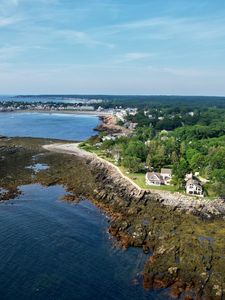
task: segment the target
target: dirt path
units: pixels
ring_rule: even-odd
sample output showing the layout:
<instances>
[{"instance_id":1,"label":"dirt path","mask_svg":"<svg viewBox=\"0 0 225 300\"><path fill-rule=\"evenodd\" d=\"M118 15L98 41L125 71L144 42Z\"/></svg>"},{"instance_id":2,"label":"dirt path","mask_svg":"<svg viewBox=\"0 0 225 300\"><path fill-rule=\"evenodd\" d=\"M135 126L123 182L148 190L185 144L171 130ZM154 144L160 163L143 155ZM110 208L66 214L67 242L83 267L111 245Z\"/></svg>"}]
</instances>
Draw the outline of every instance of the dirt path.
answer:
<instances>
[{"instance_id":1,"label":"dirt path","mask_svg":"<svg viewBox=\"0 0 225 300\"><path fill-rule=\"evenodd\" d=\"M122 173L120 169L118 167L113 164L102 158L101 158L95 154L84 150L79 148L79 143L72 143L70 144L58 144L44 145L43 148L49 151L51 151L59 153L63 153L67 154L74 155L85 158L97 159L103 163L115 169L115 172L118 172L124 179L128 181L137 189L141 191L143 190L134 182L128 177Z\"/></svg>"}]
</instances>

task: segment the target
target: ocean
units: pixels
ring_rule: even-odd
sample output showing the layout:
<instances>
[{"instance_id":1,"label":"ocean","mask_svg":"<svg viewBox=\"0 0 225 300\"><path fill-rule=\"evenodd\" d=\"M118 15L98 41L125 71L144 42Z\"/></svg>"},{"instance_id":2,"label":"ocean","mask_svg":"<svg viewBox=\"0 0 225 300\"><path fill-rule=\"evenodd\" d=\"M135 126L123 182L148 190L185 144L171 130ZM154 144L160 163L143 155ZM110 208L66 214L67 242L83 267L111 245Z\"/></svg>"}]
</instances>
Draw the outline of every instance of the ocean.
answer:
<instances>
[{"instance_id":1,"label":"ocean","mask_svg":"<svg viewBox=\"0 0 225 300\"><path fill-rule=\"evenodd\" d=\"M5 113L0 113L0 135L3 135L11 137L19 136L20 137L37 137L69 140L80 141L84 140L91 136L95 134L94 128L99 124L99 120L98 116L73 114L57 113L46 113L12 112L8 113L4 112Z\"/></svg>"},{"instance_id":2,"label":"ocean","mask_svg":"<svg viewBox=\"0 0 225 300\"><path fill-rule=\"evenodd\" d=\"M165 299L169 299L164 291L145 291L142 286L140 273L143 269L147 257L141 249L131 248L125 251L115 246L115 240L107 233L108 223L108 218L88 200L83 201L78 204L62 201L62 197L66 192L62 186L45 187L36 184L21 187L23 193L16 199L0 203L0 300L22 300L26 299L55 300L92 300ZM92 135L99 121L97 117L87 116L56 114L26 113L1 113L0 118L0 135L19 136L43 137L73 140L82 140Z\"/></svg>"}]
</instances>

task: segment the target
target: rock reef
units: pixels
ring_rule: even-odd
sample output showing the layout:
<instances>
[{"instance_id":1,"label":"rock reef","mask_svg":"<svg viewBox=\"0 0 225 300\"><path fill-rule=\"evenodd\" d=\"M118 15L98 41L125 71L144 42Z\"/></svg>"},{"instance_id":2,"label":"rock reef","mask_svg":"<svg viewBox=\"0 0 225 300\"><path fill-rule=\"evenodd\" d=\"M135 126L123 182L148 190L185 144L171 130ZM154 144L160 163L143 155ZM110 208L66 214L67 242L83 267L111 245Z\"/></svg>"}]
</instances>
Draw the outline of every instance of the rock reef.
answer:
<instances>
[{"instance_id":1,"label":"rock reef","mask_svg":"<svg viewBox=\"0 0 225 300\"><path fill-rule=\"evenodd\" d=\"M146 262L143 274L143 284L145 289L158 289L165 288L172 297L183 299L225 299L225 280L224 257L225 249L224 204L222 200L208 201L171 193L142 190L129 179L120 172L118 168L93 154L79 149L76 145L67 143L50 144L51 140L31 139L12 139L0 142L0 155L1 159L0 178L1 187L8 191L19 193L18 187L23 184L33 183L37 182L47 186L57 184L61 184L67 187L68 193L64 199L68 201L74 201L87 197L110 216L109 231L117 240L120 246L127 248L131 246L141 247L145 253L150 253L146 258ZM49 168L36 173L31 169L26 167L36 163L48 164Z\"/></svg>"},{"instance_id":2,"label":"rock reef","mask_svg":"<svg viewBox=\"0 0 225 300\"><path fill-rule=\"evenodd\" d=\"M224 239L225 230L224 225L224 202L220 200L212 201L200 200L178 194L162 193L143 190L136 186L113 165L95 155L82 150L68 143L65 147L61 145L47 146L48 150L71 154L84 160L92 179L95 183L95 188L90 196L95 204L111 215L109 232L117 238L119 244L125 248L131 246L142 247L144 252L152 254L146 263L144 271L144 287L150 289L167 288L172 297L186 299L225 299L225 272L223 267L224 263L225 244Z\"/></svg>"}]
</instances>

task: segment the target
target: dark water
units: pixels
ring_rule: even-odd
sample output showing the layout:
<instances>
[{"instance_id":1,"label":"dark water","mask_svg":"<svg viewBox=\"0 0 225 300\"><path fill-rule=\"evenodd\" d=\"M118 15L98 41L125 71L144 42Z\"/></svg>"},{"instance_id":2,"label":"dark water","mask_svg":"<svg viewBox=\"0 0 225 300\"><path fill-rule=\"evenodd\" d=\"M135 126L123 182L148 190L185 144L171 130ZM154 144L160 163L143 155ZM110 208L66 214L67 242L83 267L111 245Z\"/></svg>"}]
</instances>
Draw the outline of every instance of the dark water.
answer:
<instances>
[{"instance_id":1,"label":"dark water","mask_svg":"<svg viewBox=\"0 0 225 300\"><path fill-rule=\"evenodd\" d=\"M65 193L64 189L60 186L45 188L39 185L30 185L22 187L24 194L17 199L6 203L0 203L0 299L69 299L116 299L164 299L155 293L148 293L140 286L132 283L143 267L146 257L140 249L130 249L126 251L113 247L113 242L107 232L107 218L94 206L88 200L76 205L59 200Z\"/></svg>"},{"instance_id":2,"label":"dark water","mask_svg":"<svg viewBox=\"0 0 225 300\"><path fill-rule=\"evenodd\" d=\"M78 141L86 139L92 135L97 133L93 129L98 125L99 121L98 117L94 116L84 115L78 115L54 113L0 113L0 135L4 135L12 137L18 136L23 137L33 137L52 138L59 139L76 140Z\"/></svg>"},{"instance_id":3,"label":"dark water","mask_svg":"<svg viewBox=\"0 0 225 300\"><path fill-rule=\"evenodd\" d=\"M169 299L163 292L146 292L141 285L134 285L139 272L143 270L144 263L147 258L140 249L131 249L124 251L113 247L113 242L107 232L108 223L106 217L102 215L100 211L87 200L77 205L58 200L66 193L61 186L45 188L38 185L23 186L23 195L12 201L0 203L0 300L13 300L34 299L49 300L94 299L98 300L159 299ZM77 140L81 140L93 134L93 129L99 121L96 117L58 114L1 113L0 118L0 134L12 136L21 136L44 137ZM37 172L48 167L44 165L27 166Z\"/></svg>"}]
</instances>

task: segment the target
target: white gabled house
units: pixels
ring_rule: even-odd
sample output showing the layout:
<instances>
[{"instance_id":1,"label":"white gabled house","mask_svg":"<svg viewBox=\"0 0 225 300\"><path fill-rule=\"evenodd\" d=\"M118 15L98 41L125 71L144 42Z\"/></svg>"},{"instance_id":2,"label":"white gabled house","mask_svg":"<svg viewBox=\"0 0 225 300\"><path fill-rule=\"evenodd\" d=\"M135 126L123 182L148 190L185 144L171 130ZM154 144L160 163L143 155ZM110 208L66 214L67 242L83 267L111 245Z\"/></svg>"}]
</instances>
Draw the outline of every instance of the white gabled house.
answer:
<instances>
[{"instance_id":1,"label":"white gabled house","mask_svg":"<svg viewBox=\"0 0 225 300\"><path fill-rule=\"evenodd\" d=\"M172 171L171 169L163 168L161 169L161 173L154 172L150 172L146 173L146 184L149 185L169 185L172 178Z\"/></svg>"},{"instance_id":2,"label":"white gabled house","mask_svg":"<svg viewBox=\"0 0 225 300\"><path fill-rule=\"evenodd\" d=\"M172 177L172 169L166 168L162 168L161 171L161 176L163 179L165 185L169 185L171 181Z\"/></svg>"},{"instance_id":3,"label":"white gabled house","mask_svg":"<svg viewBox=\"0 0 225 300\"><path fill-rule=\"evenodd\" d=\"M199 180L195 179L192 177L193 178L189 178L186 182L186 193L190 195L194 195L203 197L203 188L201 182Z\"/></svg>"},{"instance_id":4,"label":"white gabled house","mask_svg":"<svg viewBox=\"0 0 225 300\"><path fill-rule=\"evenodd\" d=\"M146 175L146 184L149 185L155 185L159 186L163 184L163 180L160 174L161 173L151 172L147 172Z\"/></svg>"}]
</instances>

